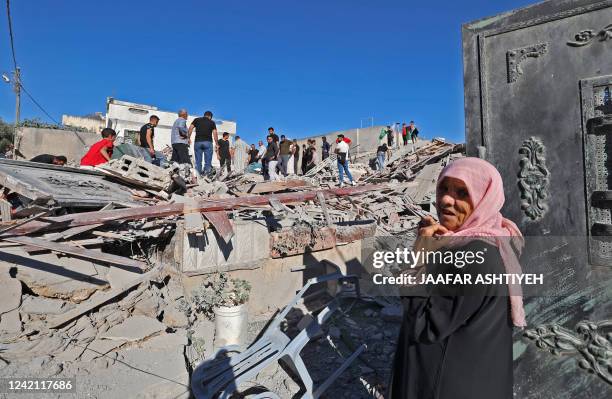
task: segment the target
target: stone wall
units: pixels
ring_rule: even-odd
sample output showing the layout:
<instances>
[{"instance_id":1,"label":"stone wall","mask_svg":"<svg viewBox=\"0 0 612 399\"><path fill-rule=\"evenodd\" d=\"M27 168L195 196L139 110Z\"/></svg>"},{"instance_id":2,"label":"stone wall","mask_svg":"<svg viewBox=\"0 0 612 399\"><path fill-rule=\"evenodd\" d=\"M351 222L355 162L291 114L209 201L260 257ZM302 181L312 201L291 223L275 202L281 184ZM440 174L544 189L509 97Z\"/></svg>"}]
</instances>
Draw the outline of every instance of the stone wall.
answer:
<instances>
[{"instance_id":1,"label":"stone wall","mask_svg":"<svg viewBox=\"0 0 612 399\"><path fill-rule=\"evenodd\" d=\"M67 157L69 162L74 161L79 164L81 158L86 152L91 145L101 139L101 135L88 132L79 132L66 130L23 127L18 130L18 141L17 150L28 160L37 155L42 154L63 155Z\"/></svg>"}]
</instances>

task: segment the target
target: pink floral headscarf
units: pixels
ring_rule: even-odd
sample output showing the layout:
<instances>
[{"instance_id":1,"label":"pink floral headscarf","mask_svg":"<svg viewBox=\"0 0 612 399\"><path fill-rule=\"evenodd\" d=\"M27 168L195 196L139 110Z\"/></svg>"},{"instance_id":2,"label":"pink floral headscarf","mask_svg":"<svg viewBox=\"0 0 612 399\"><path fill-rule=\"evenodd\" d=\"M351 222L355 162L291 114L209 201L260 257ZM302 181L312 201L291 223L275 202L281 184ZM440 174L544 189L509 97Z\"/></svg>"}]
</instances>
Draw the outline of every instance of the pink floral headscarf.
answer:
<instances>
[{"instance_id":1,"label":"pink floral headscarf","mask_svg":"<svg viewBox=\"0 0 612 399\"><path fill-rule=\"evenodd\" d=\"M462 180L467 187L473 206L473 211L459 228L453 232L446 233L445 236L466 237L476 237L498 247L507 274L521 274L522 272L514 246L519 255L524 245L524 238L515 223L503 217L500 212L505 200L502 179L496 168L487 161L472 157L467 157L456 160L445 167L438 177L438 186L445 177L451 177ZM515 326L522 327L526 326L525 314L520 286L510 286L510 300L512 321Z\"/></svg>"}]
</instances>

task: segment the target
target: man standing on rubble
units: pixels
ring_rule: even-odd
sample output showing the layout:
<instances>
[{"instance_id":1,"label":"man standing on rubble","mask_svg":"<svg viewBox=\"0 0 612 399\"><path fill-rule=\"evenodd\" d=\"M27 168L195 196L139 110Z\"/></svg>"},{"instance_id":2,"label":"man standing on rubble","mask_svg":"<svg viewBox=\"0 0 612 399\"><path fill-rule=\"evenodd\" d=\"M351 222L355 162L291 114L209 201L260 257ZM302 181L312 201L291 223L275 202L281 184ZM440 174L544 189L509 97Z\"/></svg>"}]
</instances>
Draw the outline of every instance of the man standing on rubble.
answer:
<instances>
[{"instance_id":1,"label":"man standing on rubble","mask_svg":"<svg viewBox=\"0 0 612 399\"><path fill-rule=\"evenodd\" d=\"M308 155L307 154L308 161L306 167L306 173L315 167L319 161L318 156L316 149L316 140L312 138L309 142Z\"/></svg>"},{"instance_id":2,"label":"man standing on rubble","mask_svg":"<svg viewBox=\"0 0 612 399\"><path fill-rule=\"evenodd\" d=\"M216 124L212 119L213 115L211 111L206 111L203 117L194 118L189 128L189 141L191 138L192 133L195 128L194 150L195 158L195 166L198 176L206 175L210 175L212 170L213 142L213 138L216 145L218 142L218 138ZM204 155L204 169L202 172L202 159Z\"/></svg>"},{"instance_id":3,"label":"man standing on rubble","mask_svg":"<svg viewBox=\"0 0 612 399\"><path fill-rule=\"evenodd\" d=\"M302 156L301 167L302 175L306 174L307 165L309 161L309 157L310 153L308 148L307 148L306 144L302 144ZM308 140L308 144L310 144L310 140Z\"/></svg>"},{"instance_id":4,"label":"man standing on rubble","mask_svg":"<svg viewBox=\"0 0 612 399\"><path fill-rule=\"evenodd\" d=\"M387 143L387 144L390 149L393 145L393 130L392 130L390 125L388 125L386 129Z\"/></svg>"},{"instance_id":5,"label":"man standing on rubble","mask_svg":"<svg viewBox=\"0 0 612 399\"><path fill-rule=\"evenodd\" d=\"M355 186L356 185L350 172L348 167L349 161L349 145L344 139L344 135L341 134L337 136L336 145L335 151L337 155L337 163L339 175L339 186L342 187L344 186L344 172L349 179L351 185Z\"/></svg>"},{"instance_id":6,"label":"man standing on rubble","mask_svg":"<svg viewBox=\"0 0 612 399\"><path fill-rule=\"evenodd\" d=\"M140 146L146 149L153 160L155 159L154 140L154 128L158 125L159 121L159 117L155 115L151 115L149 119L149 123L144 125L140 128L139 137Z\"/></svg>"},{"instance_id":7,"label":"man standing on rubble","mask_svg":"<svg viewBox=\"0 0 612 399\"><path fill-rule=\"evenodd\" d=\"M251 144L248 153L248 163L250 164L257 163L259 158L259 151L256 149L254 144ZM261 140L260 143L261 145Z\"/></svg>"},{"instance_id":8,"label":"man standing on rubble","mask_svg":"<svg viewBox=\"0 0 612 399\"><path fill-rule=\"evenodd\" d=\"M419 131L418 130L414 122L415 121L410 121L410 124L408 128L411 134L411 139L413 144L415 144L417 140Z\"/></svg>"},{"instance_id":9,"label":"man standing on rubble","mask_svg":"<svg viewBox=\"0 0 612 399\"><path fill-rule=\"evenodd\" d=\"M287 139L285 135L281 135L281 139L279 145L279 149L280 161L279 168L282 175L286 177L288 173L288 163L291 156L291 141Z\"/></svg>"},{"instance_id":10,"label":"man standing on rubble","mask_svg":"<svg viewBox=\"0 0 612 399\"><path fill-rule=\"evenodd\" d=\"M389 159L389 151L388 147L384 141L378 146L377 151L377 161L378 171L383 170L385 163L385 159Z\"/></svg>"},{"instance_id":11,"label":"man standing on rubble","mask_svg":"<svg viewBox=\"0 0 612 399\"><path fill-rule=\"evenodd\" d=\"M250 153L248 144L244 141L237 135L235 139L234 148L233 160L234 168L237 173L244 173L245 170L249 161L249 153Z\"/></svg>"},{"instance_id":12,"label":"man standing on rubble","mask_svg":"<svg viewBox=\"0 0 612 399\"><path fill-rule=\"evenodd\" d=\"M171 131L171 138L172 154L171 161L181 164L191 164L189 154L189 144L190 146L189 134L186 123L188 117L188 113L186 109L182 109L178 111L178 116L173 125Z\"/></svg>"},{"instance_id":13,"label":"man standing on rubble","mask_svg":"<svg viewBox=\"0 0 612 399\"><path fill-rule=\"evenodd\" d=\"M274 143L275 141L278 145L279 139L279 138L275 131L273 127L269 127L268 130L268 135L271 136L272 136Z\"/></svg>"},{"instance_id":14,"label":"man standing on rubble","mask_svg":"<svg viewBox=\"0 0 612 399\"><path fill-rule=\"evenodd\" d=\"M329 157L329 154L331 147L325 136L323 136L322 139L322 160L324 160Z\"/></svg>"},{"instance_id":15,"label":"man standing on rubble","mask_svg":"<svg viewBox=\"0 0 612 399\"><path fill-rule=\"evenodd\" d=\"M259 140L258 145L258 150L257 159L258 161L262 161L266 151L266 146L264 146L263 141Z\"/></svg>"},{"instance_id":16,"label":"man standing on rubble","mask_svg":"<svg viewBox=\"0 0 612 399\"><path fill-rule=\"evenodd\" d=\"M263 170L264 176L264 180L278 180L278 176L276 173L276 169L279 150L278 145L274 140L273 136L269 135L267 138L268 146L265 154L263 160L262 164L264 164Z\"/></svg>"},{"instance_id":17,"label":"man standing on rubble","mask_svg":"<svg viewBox=\"0 0 612 399\"><path fill-rule=\"evenodd\" d=\"M220 175L223 171L224 165L227 169L227 174L231 173L231 166L232 150L230 147L229 136L229 132L224 132L221 139L218 140L217 145L217 156L220 163Z\"/></svg>"}]
</instances>

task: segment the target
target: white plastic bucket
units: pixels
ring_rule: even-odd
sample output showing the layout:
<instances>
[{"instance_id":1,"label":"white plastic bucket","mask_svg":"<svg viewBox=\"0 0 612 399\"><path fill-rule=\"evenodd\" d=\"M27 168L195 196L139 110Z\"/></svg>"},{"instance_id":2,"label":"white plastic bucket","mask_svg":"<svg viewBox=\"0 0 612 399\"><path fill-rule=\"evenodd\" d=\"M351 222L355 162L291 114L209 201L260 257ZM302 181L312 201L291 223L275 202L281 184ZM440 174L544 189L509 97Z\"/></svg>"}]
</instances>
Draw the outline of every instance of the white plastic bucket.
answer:
<instances>
[{"instance_id":1,"label":"white plastic bucket","mask_svg":"<svg viewBox=\"0 0 612 399\"><path fill-rule=\"evenodd\" d=\"M214 309L215 319L215 333L214 348L215 350L227 345L238 345L242 347L246 346L248 327L248 316L246 304L230 307L219 307Z\"/></svg>"}]
</instances>

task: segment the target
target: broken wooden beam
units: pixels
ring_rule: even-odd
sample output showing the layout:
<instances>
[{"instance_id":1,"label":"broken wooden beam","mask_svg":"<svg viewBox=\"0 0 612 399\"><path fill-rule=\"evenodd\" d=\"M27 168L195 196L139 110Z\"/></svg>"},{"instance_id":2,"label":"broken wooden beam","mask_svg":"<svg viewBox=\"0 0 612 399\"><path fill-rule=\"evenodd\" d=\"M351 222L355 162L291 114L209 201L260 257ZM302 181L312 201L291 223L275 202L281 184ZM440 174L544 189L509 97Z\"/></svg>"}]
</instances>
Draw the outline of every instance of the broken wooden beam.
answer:
<instances>
[{"instance_id":1,"label":"broken wooden beam","mask_svg":"<svg viewBox=\"0 0 612 399\"><path fill-rule=\"evenodd\" d=\"M294 179L296 180L278 181L269 181L257 183L245 184L240 185L235 188L238 190L246 193L255 194L260 194L276 192L294 188L304 188L313 187L310 183L305 180Z\"/></svg>"},{"instance_id":2,"label":"broken wooden beam","mask_svg":"<svg viewBox=\"0 0 612 399\"><path fill-rule=\"evenodd\" d=\"M336 233L335 228L329 227L317 228L313 228L306 226L298 226L283 229L279 231L270 233L270 254L272 258L277 258L302 254L306 252L313 252L332 248L336 246Z\"/></svg>"},{"instance_id":3,"label":"broken wooden beam","mask_svg":"<svg viewBox=\"0 0 612 399\"><path fill-rule=\"evenodd\" d=\"M234 235L234 230L228 218L226 211L211 211L209 212L204 212L203 214L206 219L210 222L217 232L220 237L227 243L229 242Z\"/></svg>"},{"instance_id":4,"label":"broken wooden beam","mask_svg":"<svg viewBox=\"0 0 612 399\"><path fill-rule=\"evenodd\" d=\"M156 205L103 211L78 213L46 218L46 222L32 221L10 231L10 236L27 234L43 230L55 230L85 225L113 222L119 220L135 220L154 217L165 217L183 214L185 205L181 203L172 203ZM202 199L196 202L194 211L205 212L238 209L245 206L254 206L267 205L272 197L282 203L300 203L316 199L318 191L326 198L340 197L356 195L388 188L386 184L376 184L332 189L267 195L261 195L216 200Z\"/></svg>"},{"instance_id":5,"label":"broken wooden beam","mask_svg":"<svg viewBox=\"0 0 612 399\"><path fill-rule=\"evenodd\" d=\"M38 238L26 237L8 237L1 240L45 249L60 253L71 255L81 258L103 263L107 263L123 267L127 269L135 269L129 271L140 272L146 268L146 264L129 258L87 249L61 243L52 242Z\"/></svg>"}]
</instances>

